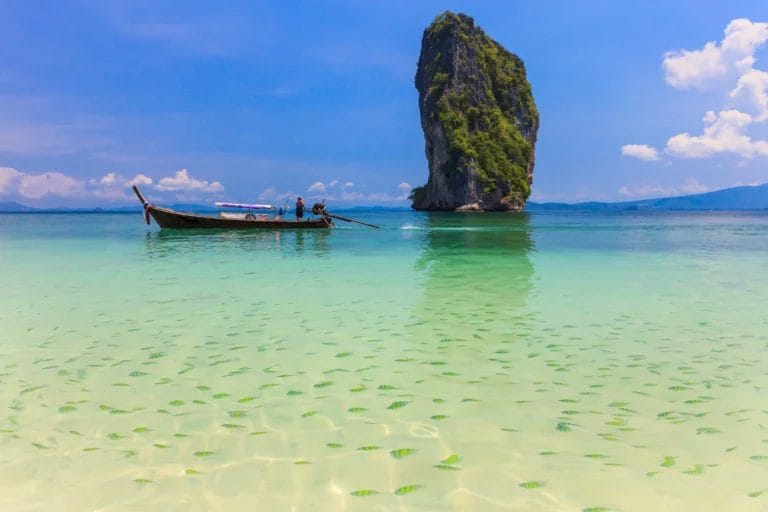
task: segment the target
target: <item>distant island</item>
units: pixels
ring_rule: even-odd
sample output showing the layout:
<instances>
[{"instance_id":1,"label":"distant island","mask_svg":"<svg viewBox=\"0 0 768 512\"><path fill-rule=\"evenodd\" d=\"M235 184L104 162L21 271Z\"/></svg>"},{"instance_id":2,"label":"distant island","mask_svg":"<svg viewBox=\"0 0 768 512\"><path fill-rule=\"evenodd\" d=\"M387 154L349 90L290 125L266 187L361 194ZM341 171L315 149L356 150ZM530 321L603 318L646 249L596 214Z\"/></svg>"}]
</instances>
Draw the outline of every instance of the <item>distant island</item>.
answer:
<instances>
[{"instance_id":1,"label":"distant island","mask_svg":"<svg viewBox=\"0 0 768 512\"><path fill-rule=\"evenodd\" d=\"M12 201L0 201L0 212L29 212L34 211L37 209Z\"/></svg>"},{"instance_id":2,"label":"distant island","mask_svg":"<svg viewBox=\"0 0 768 512\"><path fill-rule=\"evenodd\" d=\"M762 185L733 187L705 193L671 197L618 202L549 203L539 203L529 202L526 206L525 211L564 210L599 211L680 210L768 210L768 183Z\"/></svg>"},{"instance_id":3,"label":"distant island","mask_svg":"<svg viewBox=\"0 0 768 512\"><path fill-rule=\"evenodd\" d=\"M445 12L437 17L429 27L424 31L415 82L419 95L419 108L429 169L427 185L414 188L411 195L412 207L417 210L469 211L520 211L528 198L533 176L534 150L540 120L522 60L485 34L468 15Z\"/></svg>"}]
</instances>

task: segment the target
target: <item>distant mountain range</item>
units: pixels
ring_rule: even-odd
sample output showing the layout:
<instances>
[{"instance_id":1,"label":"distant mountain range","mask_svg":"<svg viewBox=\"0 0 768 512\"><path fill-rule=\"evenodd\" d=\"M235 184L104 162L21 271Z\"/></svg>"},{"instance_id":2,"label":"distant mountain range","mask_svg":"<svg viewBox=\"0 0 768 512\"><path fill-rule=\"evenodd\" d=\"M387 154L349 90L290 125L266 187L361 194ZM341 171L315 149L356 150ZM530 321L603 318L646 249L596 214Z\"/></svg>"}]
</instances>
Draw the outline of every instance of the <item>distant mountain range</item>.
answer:
<instances>
[{"instance_id":1,"label":"distant mountain range","mask_svg":"<svg viewBox=\"0 0 768 512\"><path fill-rule=\"evenodd\" d=\"M527 202L525 211L562 210L601 211L669 210L768 210L768 183L756 186L743 186L724 189L700 194L620 202L551 203L543 203Z\"/></svg>"},{"instance_id":2,"label":"distant mountain range","mask_svg":"<svg viewBox=\"0 0 768 512\"><path fill-rule=\"evenodd\" d=\"M547 203L527 202L525 211L566 210L589 211L685 210L768 210L768 183L760 185L734 187L701 194L620 202ZM11 201L0 201L0 213L64 212L141 212L141 205L104 208L55 208L47 209L35 208ZM206 205L192 204L171 204L170 208L180 211L209 212L217 212L218 208ZM337 210L364 209L401 209L396 207L346 207Z\"/></svg>"},{"instance_id":3,"label":"distant mountain range","mask_svg":"<svg viewBox=\"0 0 768 512\"><path fill-rule=\"evenodd\" d=\"M19 203L11 201L0 201L0 212L29 212L37 210L35 208L29 207Z\"/></svg>"}]
</instances>

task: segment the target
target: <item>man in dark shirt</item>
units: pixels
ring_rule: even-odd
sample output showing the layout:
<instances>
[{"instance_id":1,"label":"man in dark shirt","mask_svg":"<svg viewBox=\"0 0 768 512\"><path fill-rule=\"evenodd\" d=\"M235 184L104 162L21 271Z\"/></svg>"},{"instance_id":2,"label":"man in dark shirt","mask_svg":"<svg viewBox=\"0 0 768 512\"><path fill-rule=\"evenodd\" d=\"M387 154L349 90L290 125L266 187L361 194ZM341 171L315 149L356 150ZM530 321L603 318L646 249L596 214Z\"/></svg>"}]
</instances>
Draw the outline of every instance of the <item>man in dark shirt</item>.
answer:
<instances>
[{"instance_id":1,"label":"man in dark shirt","mask_svg":"<svg viewBox=\"0 0 768 512\"><path fill-rule=\"evenodd\" d=\"M297 221L303 220L304 214L305 205L303 200L302 197L298 197L296 203L296 217Z\"/></svg>"}]
</instances>

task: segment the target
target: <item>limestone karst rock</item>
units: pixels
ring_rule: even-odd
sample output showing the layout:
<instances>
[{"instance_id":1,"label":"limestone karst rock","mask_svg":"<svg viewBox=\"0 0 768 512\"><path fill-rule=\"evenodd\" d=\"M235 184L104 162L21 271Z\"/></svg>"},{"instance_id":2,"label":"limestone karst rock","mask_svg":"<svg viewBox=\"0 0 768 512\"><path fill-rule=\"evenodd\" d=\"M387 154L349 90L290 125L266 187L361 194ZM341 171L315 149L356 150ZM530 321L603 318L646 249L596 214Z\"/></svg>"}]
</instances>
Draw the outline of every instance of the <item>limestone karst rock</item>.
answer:
<instances>
[{"instance_id":1,"label":"limestone karst rock","mask_svg":"<svg viewBox=\"0 0 768 512\"><path fill-rule=\"evenodd\" d=\"M423 33L421 50L415 82L418 91L421 123L425 138L425 148L429 166L429 177L426 185L412 189L412 208L419 210L449 210L520 211L529 197L533 177L534 153L539 117L522 60L491 39L467 15L444 12Z\"/></svg>"}]
</instances>

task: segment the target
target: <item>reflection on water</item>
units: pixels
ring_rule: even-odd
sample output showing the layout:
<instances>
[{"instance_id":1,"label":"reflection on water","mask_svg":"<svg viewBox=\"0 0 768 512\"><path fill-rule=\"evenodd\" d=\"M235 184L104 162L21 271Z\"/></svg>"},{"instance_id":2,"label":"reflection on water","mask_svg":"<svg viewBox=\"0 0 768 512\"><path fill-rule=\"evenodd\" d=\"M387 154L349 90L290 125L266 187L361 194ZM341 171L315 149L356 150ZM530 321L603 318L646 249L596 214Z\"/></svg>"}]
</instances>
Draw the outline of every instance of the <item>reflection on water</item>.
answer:
<instances>
[{"instance_id":1,"label":"reflection on water","mask_svg":"<svg viewBox=\"0 0 768 512\"><path fill-rule=\"evenodd\" d=\"M535 269L529 255L534 248L530 219L527 214L478 214L454 215L442 213L430 213L426 220L427 233L422 253L416 261L415 268L426 273L422 283L423 296L415 312L421 322L444 326L475 337L493 328L497 335L500 331L510 334L511 328L525 313L523 309L532 286L531 281Z\"/></svg>"},{"instance_id":2,"label":"reflection on water","mask_svg":"<svg viewBox=\"0 0 768 512\"><path fill-rule=\"evenodd\" d=\"M145 235L145 247L148 255L158 257L167 257L204 251L232 251L251 255L266 254L276 254L299 255L307 251L319 258L328 257L330 248L328 240L332 230L322 229L310 230L175 230L147 231Z\"/></svg>"}]
</instances>

